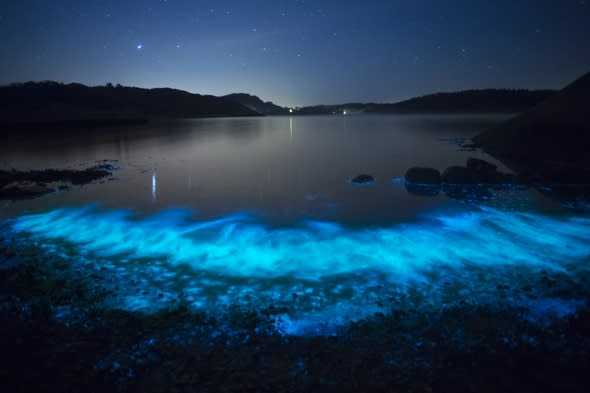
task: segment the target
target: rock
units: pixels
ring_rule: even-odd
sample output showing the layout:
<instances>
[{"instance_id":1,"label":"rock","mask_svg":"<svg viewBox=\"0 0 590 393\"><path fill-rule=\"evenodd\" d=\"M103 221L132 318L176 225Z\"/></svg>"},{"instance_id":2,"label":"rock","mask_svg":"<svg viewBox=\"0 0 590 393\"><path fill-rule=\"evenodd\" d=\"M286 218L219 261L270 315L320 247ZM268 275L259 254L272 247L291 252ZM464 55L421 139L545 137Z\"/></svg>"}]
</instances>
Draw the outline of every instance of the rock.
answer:
<instances>
[{"instance_id":1,"label":"rock","mask_svg":"<svg viewBox=\"0 0 590 393\"><path fill-rule=\"evenodd\" d=\"M458 166L451 166L444 171L442 175L442 179L444 183L451 184L477 184L479 181L477 174L472 170L466 167Z\"/></svg>"},{"instance_id":2,"label":"rock","mask_svg":"<svg viewBox=\"0 0 590 393\"><path fill-rule=\"evenodd\" d=\"M442 181L440 173L437 169L431 168L416 167L412 167L407 170L405 177L406 181L411 183L423 185L440 185Z\"/></svg>"},{"instance_id":3,"label":"rock","mask_svg":"<svg viewBox=\"0 0 590 393\"><path fill-rule=\"evenodd\" d=\"M465 166L469 169L479 174L489 174L493 173L497 171L497 166L488 162L484 160L469 157Z\"/></svg>"},{"instance_id":4,"label":"rock","mask_svg":"<svg viewBox=\"0 0 590 393\"><path fill-rule=\"evenodd\" d=\"M351 183L359 185L366 185L371 184L375 182L375 180L372 176L365 174L361 174L351 179Z\"/></svg>"}]
</instances>

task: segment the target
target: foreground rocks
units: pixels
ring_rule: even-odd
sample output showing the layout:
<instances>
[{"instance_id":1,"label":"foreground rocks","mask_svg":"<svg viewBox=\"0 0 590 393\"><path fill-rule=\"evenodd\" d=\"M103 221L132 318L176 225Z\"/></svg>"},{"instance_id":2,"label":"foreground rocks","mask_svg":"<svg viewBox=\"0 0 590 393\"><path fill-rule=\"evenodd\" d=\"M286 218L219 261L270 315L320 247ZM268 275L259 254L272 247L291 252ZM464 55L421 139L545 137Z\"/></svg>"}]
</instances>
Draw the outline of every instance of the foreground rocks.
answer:
<instances>
[{"instance_id":1,"label":"foreground rocks","mask_svg":"<svg viewBox=\"0 0 590 393\"><path fill-rule=\"evenodd\" d=\"M443 171L442 176L435 168L428 168L412 167L406 172L405 181L414 185L436 186L441 184L454 185L491 185L542 186L585 185L590 185L590 170L571 166L555 165L538 165L527 167L522 167L518 173L514 174L505 173L498 171L497 166L484 160L469 157L465 166L452 166Z\"/></svg>"},{"instance_id":2,"label":"foreground rocks","mask_svg":"<svg viewBox=\"0 0 590 393\"><path fill-rule=\"evenodd\" d=\"M501 172L495 164L476 158L468 158L465 166L452 166L444 170L441 176L437 169L433 168L412 167L405 173L405 186L408 193L420 196L437 196L442 192L448 197L472 203L479 203L494 199L494 192L504 190L525 190L531 187L559 202L568 206L586 206L590 200L590 171L580 167L551 164L538 164L520 167L518 172L514 174Z\"/></svg>"},{"instance_id":3,"label":"foreground rocks","mask_svg":"<svg viewBox=\"0 0 590 393\"><path fill-rule=\"evenodd\" d=\"M24 171L12 170L8 171L4 170L0 170L0 200L12 200L37 197L59 190L63 190L67 189L72 185L82 185L111 176L114 169L116 169L114 165L104 163L83 170L65 169L64 170L54 169Z\"/></svg>"},{"instance_id":4,"label":"foreground rocks","mask_svg":"<svg viewBox=\"0 0 590 393\"><path fill-rule=\"evenodd\" d=\"M515 181L511 175L502 173L497 170L497 166L481 159L469 158L465 166L452 166L447 168L441 175L438 170L433 168L413 167L407 170L405 177L406 182L414 186L439 186L443 183L453 185L493 184L508 183Z\"/></svg>"}]
</instances>

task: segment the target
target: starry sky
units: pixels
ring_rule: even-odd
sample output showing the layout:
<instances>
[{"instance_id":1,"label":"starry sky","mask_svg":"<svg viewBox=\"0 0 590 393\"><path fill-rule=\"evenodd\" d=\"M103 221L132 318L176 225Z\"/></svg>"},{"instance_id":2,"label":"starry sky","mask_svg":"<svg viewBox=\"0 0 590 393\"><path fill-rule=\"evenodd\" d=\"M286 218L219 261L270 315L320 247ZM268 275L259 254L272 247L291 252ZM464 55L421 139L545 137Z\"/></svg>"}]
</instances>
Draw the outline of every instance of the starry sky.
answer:
<instances>
[{"instance_id":1,"label":"starry sky","mask_svg":"<svg viewBox=\"0 0 590 393\"><path fill-rule=\"evenodd\" d=\"M242 0L238 1L184 0L1 0L0 6L0 84L33 80L51 80L99 85L109 82L144 87L172 87L203 94L223 95L234 92L248 92L281 105L333 104L347 102L392 102L431 92L493 87L526 88L558 88L590 70L590 0L353 0Z\"/></svg>"}]
</instances>

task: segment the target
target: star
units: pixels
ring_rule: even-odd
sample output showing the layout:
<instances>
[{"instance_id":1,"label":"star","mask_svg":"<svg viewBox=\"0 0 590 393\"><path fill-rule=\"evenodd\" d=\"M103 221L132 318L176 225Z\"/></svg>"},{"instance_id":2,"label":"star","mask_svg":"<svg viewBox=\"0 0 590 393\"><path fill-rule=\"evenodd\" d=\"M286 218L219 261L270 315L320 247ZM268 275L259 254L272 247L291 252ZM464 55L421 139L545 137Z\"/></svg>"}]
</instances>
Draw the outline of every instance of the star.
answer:
<instances>
[{"instance_id":1,"label":"star","mask_svg":"<svg viewBox=\"0 0 590 393\"><path fill-rule=\"evenodd\" d=\"M141 44L137 44L136 47L136 48L138 51L143 49L144 45L143 47L143 44L139 43Z\"/></svg>"}]
</instances>

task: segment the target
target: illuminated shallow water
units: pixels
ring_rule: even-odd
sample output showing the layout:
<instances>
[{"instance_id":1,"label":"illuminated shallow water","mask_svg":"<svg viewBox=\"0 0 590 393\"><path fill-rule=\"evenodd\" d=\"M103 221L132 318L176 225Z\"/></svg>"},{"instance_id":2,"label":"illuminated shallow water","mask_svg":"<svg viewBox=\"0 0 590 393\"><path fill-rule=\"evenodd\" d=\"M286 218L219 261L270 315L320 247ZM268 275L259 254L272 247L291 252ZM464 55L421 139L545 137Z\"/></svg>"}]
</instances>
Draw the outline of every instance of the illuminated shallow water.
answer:
<instances>
[{"instance_id":1,"label":"illuminated shallow water","mask_svg":"<svg viewBox=\"0 0 590 393\"><path fill-rule=\"evenodd\" d=\"M190 210L172 209L152 216L140 217L128 210L100 210L94 206L77 209L61 209L39 214L21 216L12 222L13 230L30 236L51 251L71 253L75 269L108 270L108 277L118 277L109 285L125 288L110 299L106 306L149 312L157 311L170 306L171 300L180 298L194 309L216 313L237 305L258 310L270 306L287 307L277 327L287 333L320 333L349 321L400 308L430 309L456 305L462 303L488 305L497 303L499 285L520 288L529 283L529 278L542 272L560 276L574 283L587 274L590 260L590 218L565 215L552 217L536 214L482 207L460 212L430 213L413 222L377 228L347 228L334 223L307 220L291 228L270 227L258 217L245 214L235 214L215 220L199 220ZM503 300L508 305L529 307L532 315L539 306L550 314L569 315L585 304L583 299L553 299L542 293L513 294Z\"/></svg>"}]
</instances>

